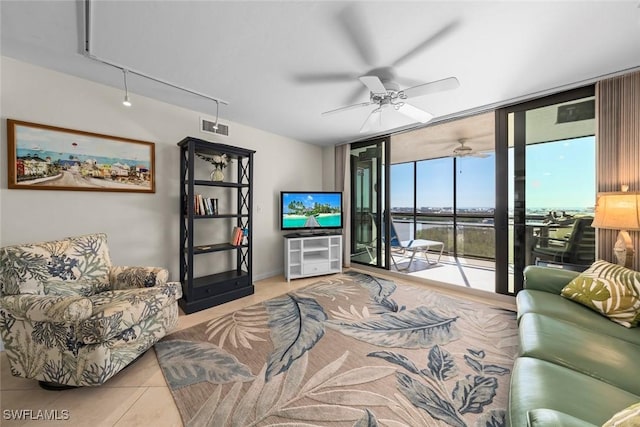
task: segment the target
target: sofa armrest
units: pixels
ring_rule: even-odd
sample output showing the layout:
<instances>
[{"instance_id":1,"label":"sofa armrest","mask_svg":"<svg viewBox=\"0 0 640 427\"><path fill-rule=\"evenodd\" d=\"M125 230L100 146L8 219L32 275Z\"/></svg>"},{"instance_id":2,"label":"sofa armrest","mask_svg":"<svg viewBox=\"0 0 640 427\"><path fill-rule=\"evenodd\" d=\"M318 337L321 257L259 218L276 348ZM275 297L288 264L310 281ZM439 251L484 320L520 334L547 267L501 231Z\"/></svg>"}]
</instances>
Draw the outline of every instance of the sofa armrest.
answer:
<instances>
[{"instance_id":1,"label":"sofa armrest","mask_svg":"<svg viewBox=\"0 0 640 427\"><path fill-rule=\"evenodd\" d=\"M112 290L117 290L137 288L151 287L165 284L168 279L168 270L157 267L144 267L122 266L111 266L109 276L110 285Z\"/></svg>"},{"instance_id":2,"label":"sofa armrest","mask_svg":"<svg viewBox=\"0 0 640 427\"><path fill-rule=\"evenodd\" d=\"M539 409L530 410L527 414L528 427L597 427L590 423L562 412L550 409L541 408Z\"/></svg>"},{"instance_id":3,"label":"sofa armrest","mask_svg":"<svg viewBox=\"0 0 640 427\"><path fill-rule=\"evenodd\" d=\"M6 312L16 319L43 322L70 323L75 323L87 319L92 315L93 305L89 299L81 296L50 296L27 294L20 295L11 295L0 298L0 309Z\"/></svg>"},{"instance_id":4,"label":"sofa armrest","mask_svg":"<svg viewBox=\"0 0 640 427\"><path fill-rule=\"evenodd\" d=\"M524 271L524 289L543 291L559 295L564 287L572 280L580 274L579 272L555 268L536 266L527 266Z\"/></svg>"}]
</instances>

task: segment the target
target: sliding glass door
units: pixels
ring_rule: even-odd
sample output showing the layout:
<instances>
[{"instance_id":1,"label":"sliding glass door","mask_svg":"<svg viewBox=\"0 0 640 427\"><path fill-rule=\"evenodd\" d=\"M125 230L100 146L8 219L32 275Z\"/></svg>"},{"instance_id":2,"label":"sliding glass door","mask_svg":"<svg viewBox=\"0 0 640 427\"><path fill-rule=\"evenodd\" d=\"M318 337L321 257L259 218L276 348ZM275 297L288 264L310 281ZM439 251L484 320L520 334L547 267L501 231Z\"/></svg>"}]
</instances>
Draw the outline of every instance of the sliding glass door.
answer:
<instances>
[{"instance_id":1,"label":"sliding glass door","mask_svg":"<svg viewBox=\"0 0 640 427\"><path fill-rule=\"evenodd\" d=\"M388 248L386 248L385 229L386 200L388 200L387 181L385 162L387 155L388 146L386 138L377 140L351 144L351 184L352 188L351 255L352 262L371 265L378 267L386 268L388 264Z\"/></svg>"},{"instance_id":2,"label":"sliding glass door","mask_svg":"<svg viewBox=\"0 0 640 427\"><path fill-rule=\"evenodd\" d=\"M496 192L498 202L496 216L496 259L497 293L516 294L523 287L523 271L528 265L553 262L561 266L588 263L595 257L595 241L590 222L595 202L595 106L593 85L499 110L496 117L498 137L498 155ZM581 224L580 232L577 237L577 224Z\"/></svg>"}]
</instances>

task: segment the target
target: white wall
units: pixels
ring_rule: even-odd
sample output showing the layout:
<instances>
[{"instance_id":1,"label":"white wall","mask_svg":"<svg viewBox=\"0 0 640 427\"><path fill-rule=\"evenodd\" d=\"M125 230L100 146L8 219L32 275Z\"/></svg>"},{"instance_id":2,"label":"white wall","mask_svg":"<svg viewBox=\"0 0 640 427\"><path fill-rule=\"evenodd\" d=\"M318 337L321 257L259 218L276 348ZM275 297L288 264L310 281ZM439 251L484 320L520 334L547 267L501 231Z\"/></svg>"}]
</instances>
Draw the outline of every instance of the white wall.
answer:
<instances>
[{"instance_id":1,"label":"white wall","mask_svg":"<svg viewBox=\"0 0 640 427\"><path fill-rule=\"evenodd\" d=\"M107 232L113 263L120 265L153 265L169 268L171 280L179 280L179 150L176 144L187 135L255 150L254 191L254 279L260 279L282 273L283 267L283 247L282 234L277 225L279 190L321 190L323 186L323 148L224 120L224 109L221 122L230 125L230 136L226 138L198 132L199 119L203 114L132 94L132 108L123 108L121 90L31 65L2 56L1 93L0 201L0 246L48 240L87 233ZM7 190L7 147L6 122L7 118L152 142L156 143L156 194L106 192Z\"/></svg>"},{"instance_id":2,"label":"white wall","mask_svg":"<svg viewBox=\"0 0 640 427\"><path fill-rule=\"evenodd\" d=\"M323 189L326 191L331 191L335 190L335 148L336 147L332 146L322 148L323 164Z\"/></svg>"}]
</instances>

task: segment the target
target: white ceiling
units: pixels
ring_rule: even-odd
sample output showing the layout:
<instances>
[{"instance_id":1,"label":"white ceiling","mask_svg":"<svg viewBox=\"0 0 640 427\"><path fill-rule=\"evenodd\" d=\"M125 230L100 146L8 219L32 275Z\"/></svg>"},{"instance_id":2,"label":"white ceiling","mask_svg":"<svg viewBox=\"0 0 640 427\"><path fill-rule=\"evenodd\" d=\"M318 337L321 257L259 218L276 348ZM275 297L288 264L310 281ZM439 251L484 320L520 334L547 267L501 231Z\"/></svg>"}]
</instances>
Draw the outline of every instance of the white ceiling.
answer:
<instances>
[{"instance_id":1,"label":"white ceiling","mask_svg":"<svg viewBox=\"0 0 640 427\"><path fill-rule=\"evenodd\" d=\"M460 88L412 99L411 103L434 114L434 121L567 87L640 66L640 10L638 1L377 1L341 2L319 1L93 1L92 54L170 82L230 102L219 111L222 118L314 144L327 145L364 139L359 130L373 106L325 116L320 113L352 103L368 101L368 94L357 77L376 67L388 66L408 52L419 47L394 68L401 88L454 76L459 79ZM122 72L82 56L84 22L82 1L1 1L1 54L115 87L122 88ZM136 93L215 116L214 102L129 74L129 88L134 106ZM315 82L317 75L329 73L352 76L348 80ZM400 129L411 125L410 121L395 123Z\"/></svg>"}]
</instances>

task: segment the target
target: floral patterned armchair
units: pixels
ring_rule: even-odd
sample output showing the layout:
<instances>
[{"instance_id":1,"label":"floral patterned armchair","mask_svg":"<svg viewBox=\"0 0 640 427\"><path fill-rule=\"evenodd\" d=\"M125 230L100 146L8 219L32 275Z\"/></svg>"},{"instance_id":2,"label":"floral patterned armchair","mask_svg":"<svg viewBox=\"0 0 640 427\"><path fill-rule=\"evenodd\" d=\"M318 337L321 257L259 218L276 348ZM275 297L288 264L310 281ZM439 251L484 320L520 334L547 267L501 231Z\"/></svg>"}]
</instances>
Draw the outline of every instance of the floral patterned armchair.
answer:
<instances>
[{"instance_id":1,"label":"floral patterned armchair","mask_svg":"<svg viewBox=\"0 0 640 427\"><path fill-rule=\"evenodd\" d=\"M105 234L91 234L54 241L5 247L0 249L0 331L13 375L38 380L43 387L50 388L69 386L99 386L133 361L153 345L178 323L178 299L182 296L179 282L167 282L168 274L166 269L146 267L112 267Z\"/></svg>"}]
</instances>

